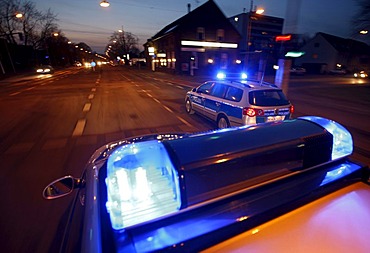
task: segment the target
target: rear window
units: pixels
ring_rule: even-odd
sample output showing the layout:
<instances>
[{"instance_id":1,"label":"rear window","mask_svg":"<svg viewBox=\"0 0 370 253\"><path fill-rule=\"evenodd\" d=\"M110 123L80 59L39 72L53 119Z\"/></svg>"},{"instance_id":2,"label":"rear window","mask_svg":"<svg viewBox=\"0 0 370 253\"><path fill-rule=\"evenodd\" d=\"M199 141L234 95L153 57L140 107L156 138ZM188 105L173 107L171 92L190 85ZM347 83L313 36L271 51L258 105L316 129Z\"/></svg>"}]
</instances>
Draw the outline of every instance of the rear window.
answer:
<instances>
[{"instance_id":1,"label":"rear window","mask_svg":"<svg viewBox=\"0 0 370 253\"><path fill-rule=\"evenodd\" d=\"M251 105L262 106L278 106L287 105L290 103L289 102L281 90L259 90L257 91L251 91L249 94L249 102Z\"/></svg>"}]
</instances>

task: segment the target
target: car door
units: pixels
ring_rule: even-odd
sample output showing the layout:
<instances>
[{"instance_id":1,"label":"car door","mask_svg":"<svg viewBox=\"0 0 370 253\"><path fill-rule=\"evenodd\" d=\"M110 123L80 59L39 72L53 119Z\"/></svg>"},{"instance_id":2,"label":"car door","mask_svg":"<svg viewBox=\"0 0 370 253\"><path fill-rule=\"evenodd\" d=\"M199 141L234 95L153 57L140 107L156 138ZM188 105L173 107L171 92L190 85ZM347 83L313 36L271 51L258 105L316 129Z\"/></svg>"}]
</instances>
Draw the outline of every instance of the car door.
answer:
<instances>
[{"instance_id":1,"label":"car door","mask_svg":"<svg viewBox=\"0 0 370 253\"><path fill-rule=\"evenodd\" d=\"M217 118L218 112L219 112L228 86L222 83L215 83L212 89L210 95L205 96L204 107L204 112L205 116L214 120L218 119Z\"/></svg>"},{"instance_id":2,"label":"car door","mask_svg":"<svg viewBox=\"0 0 370 253\"><path fill-rule=\"evenodd\" d=\"M206 99L207 98L208 98L210 94L215 83L213 82L206 82L197 88L195 92L193 92L190 99L191 99L193 110L200 114L204 115L205 114L204 107Z\"/></svg>"}]
</instances>

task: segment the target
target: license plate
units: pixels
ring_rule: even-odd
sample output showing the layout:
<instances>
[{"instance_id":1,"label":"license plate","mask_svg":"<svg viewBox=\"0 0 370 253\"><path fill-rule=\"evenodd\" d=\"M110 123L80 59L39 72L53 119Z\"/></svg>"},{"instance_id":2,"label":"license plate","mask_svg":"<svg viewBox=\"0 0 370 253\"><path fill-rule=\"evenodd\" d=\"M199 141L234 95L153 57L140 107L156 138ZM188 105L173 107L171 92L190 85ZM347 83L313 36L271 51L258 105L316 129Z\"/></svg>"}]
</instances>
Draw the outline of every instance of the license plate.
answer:
<instances>
[{"instance_id":1,"label":"license plate","mask_svg":"<svg viewBox=\"0 0 370 253\"><path fill-rule=\"evenodd\" d=\"M283 120L283 116L269 116L268 118L267 116L267 121L265 122L283 121L281 120Z\"/></svg>"}]
</instances>

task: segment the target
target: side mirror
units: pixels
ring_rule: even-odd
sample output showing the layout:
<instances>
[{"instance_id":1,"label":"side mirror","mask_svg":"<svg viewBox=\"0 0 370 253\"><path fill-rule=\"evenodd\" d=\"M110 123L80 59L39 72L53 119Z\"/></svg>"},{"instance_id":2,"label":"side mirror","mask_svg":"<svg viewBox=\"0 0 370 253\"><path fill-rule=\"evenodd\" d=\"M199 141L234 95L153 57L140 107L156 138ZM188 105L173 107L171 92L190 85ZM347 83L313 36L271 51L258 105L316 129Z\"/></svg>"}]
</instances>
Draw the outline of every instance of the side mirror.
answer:
<instances>
[{"instance_id":1,"label":"side mirror","mask_svg":"<svg viewBox=\"0 0 370 253\"><path fill-rule=\"evenodd\" d=\"M80 180L79 179L77 180L71 176L65 176L54 181L44 188L43 193L43 197L46 199L54 199L62 197L67 195L71 193L74 189L78 187L79 185Z\"/></svg>"},{"instance_id":2,"label":"side mirror","mask_svg":"<svg viewBox=\"0 0 370 253\"><path fill-rule=\"evenodd\" d=\"M192 92L197 92L197 90L198 89L194 88L193 87Z\"/></svg>"}]
</instances>

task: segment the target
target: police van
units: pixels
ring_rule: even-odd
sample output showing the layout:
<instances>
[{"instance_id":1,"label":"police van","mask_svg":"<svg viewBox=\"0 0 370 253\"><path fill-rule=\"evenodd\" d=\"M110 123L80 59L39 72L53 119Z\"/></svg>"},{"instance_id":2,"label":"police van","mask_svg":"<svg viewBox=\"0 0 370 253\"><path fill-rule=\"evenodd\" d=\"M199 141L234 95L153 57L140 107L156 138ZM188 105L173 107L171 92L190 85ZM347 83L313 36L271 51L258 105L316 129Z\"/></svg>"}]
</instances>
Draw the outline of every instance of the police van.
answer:
<instances>
[{"instance_id":1,"label":"police van","mask_svg":"<svg viewBox=\"0 0 370 253\"><path fill-rule=\"evenodd\" d=\"M218 80L214 81L208 81L186 93L185 102L186 112L190 114L197 113L217 123L217 128L227 128L233 126L251 125L268 122L281 121L290 119L294 110L292 105L286 97L281 89L274 85L262 82L245 80Z\"/></svg>"}]
</instances>

